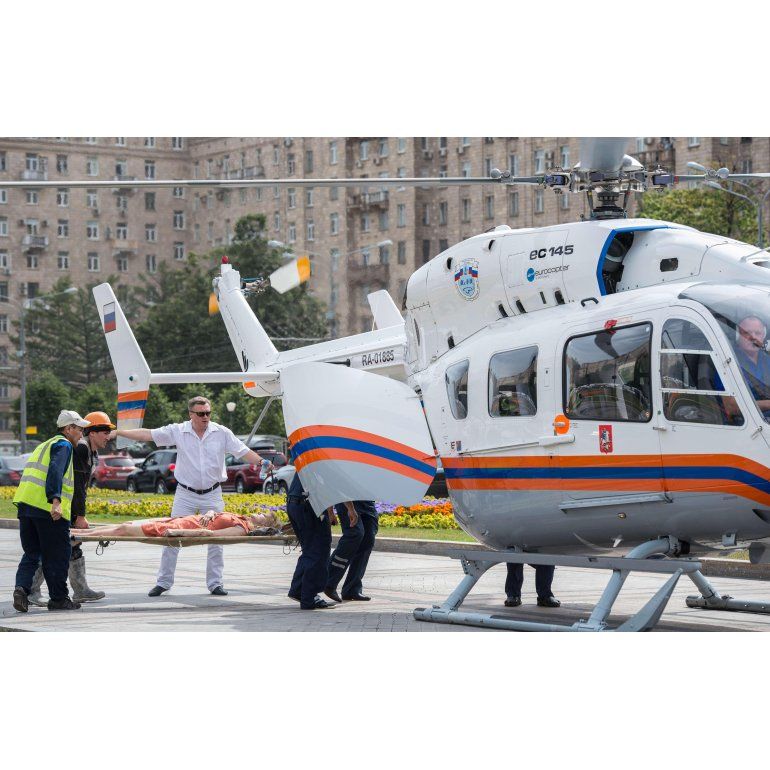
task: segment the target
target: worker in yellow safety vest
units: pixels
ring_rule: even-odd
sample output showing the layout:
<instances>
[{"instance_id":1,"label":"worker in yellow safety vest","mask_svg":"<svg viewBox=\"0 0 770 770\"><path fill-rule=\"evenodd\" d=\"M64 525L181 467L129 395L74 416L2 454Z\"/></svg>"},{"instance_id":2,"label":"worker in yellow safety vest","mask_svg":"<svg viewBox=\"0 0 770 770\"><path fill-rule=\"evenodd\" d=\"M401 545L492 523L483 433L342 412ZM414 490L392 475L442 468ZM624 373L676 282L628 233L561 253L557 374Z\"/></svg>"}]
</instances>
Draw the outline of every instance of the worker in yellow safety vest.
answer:
<instances>
[{"instance_id":1,"label":"worker in yellow safety vest","mask_svg":"<svg viewBox=\"0 0 770 770\"><path fill-rule=\"evenodd\" d=\"M35 448L26 464L14 499L20 526L20 538L24 554L18 567L13 595L13 606L18 611L27 613L29 605L28 599L35 571L41 562L50 597L48 610L67 610L80 609L80 604L71 601L68 594L67 579L71 549L69 533L72 503L74 490L73 449L82 437L84 428L91 424L74 411L62 410L57 420L58 434Z\"/></svg>"}]
</instances>

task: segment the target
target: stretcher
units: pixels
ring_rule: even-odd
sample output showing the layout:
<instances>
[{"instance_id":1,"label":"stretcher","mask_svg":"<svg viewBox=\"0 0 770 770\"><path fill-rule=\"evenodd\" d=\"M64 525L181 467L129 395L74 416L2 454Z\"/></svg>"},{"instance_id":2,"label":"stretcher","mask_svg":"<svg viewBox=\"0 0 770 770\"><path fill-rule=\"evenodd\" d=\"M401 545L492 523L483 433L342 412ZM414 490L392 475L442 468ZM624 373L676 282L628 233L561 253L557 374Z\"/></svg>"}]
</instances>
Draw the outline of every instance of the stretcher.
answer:
<instances>
[{"instance_id":1,"label":"stretcher","mask_svg":"<svg viewBox=\"0 0 770 770\"><path fill-rule=\"evenodd\" d=\"M241 536L222 537L193 535L185 534L186 530L177 530L178 534L168 535L164 537L101 536L98 531L99 527L92 527L93 534L77 536L76 540L83 543L94 542L103 547L113 543L122 542L135 542L180 548L198 545L226 545L231 544L276 542L288 546L294 545L297 539L293 530L289 526L279 533L271 534L253 534Z\"/></svg>"}]
</instances>

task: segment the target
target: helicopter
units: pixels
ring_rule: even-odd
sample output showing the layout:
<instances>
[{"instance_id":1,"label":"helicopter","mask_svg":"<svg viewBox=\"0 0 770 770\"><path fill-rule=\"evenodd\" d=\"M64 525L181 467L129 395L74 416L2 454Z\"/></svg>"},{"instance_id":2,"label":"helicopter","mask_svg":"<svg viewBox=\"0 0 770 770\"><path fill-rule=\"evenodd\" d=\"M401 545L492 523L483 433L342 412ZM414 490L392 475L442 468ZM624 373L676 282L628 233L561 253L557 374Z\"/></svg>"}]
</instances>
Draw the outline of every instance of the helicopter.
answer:
<instances>
[{"instance_id":1,"label":"helicopter","mask_svg":"<svg viewBox=\"0 0 770 770\"><path fill-rule=\"evenodd\" d=\"M247 302L247 295L273 288L286 292L308 278L308 266L297 260L271 276L245 282L225 257L212 290L241 367L239 372L153 373L149 369L110 285L93 288L118 383L118 427L141 427L149 385L194 382L240 382L253 397L280 398L295 465L316 512L345 500L374 499L408 506L422 499L441 459L457 523L486 548L458 548L464 579L442 605L414 611L417 619L519 630L604 631L613 604L630 570L669 575L663 586L619 630L650 630L659 619L681 575L688 575L701 594L687 599L688 607L770 613L770 605L719 595L690 555L749 547L752 562L770 562L770 365L766 333L770 320L770 259L754 246L670 222L626 217L631 192L668 188L679 182L769 178L770 174L733 174L726 169L678 177L660 167L649 171L625 153L626 139L583 140L580 161L573 169L555 169L531 178L493 170L491 178L377 179L379 185L483 184L530 185L586 194L591 217L580 222L514 230L503 224L451 246L415 271L408 281L402 313L385 290L368 295L375 328L371 331L279 353ZM460 605L486 569L502 561L611 569L610 581L589 618L567 626L459 611ZM362 185L362 179L265 180L177 180L136 182L146 186Z\"/></svg>"}]
</instances>

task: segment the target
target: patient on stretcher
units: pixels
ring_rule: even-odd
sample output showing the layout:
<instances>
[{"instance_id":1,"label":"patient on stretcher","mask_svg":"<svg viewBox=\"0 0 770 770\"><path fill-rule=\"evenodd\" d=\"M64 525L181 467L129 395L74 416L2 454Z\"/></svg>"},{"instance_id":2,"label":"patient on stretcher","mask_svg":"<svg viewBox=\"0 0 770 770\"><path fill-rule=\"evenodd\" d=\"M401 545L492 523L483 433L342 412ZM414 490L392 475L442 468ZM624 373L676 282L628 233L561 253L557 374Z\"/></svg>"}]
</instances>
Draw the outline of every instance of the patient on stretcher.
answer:
<instances>
[{"instance_id":1,"label":"patient on stretcher","mask_svg":"<svg viewBox=\"0 0 770 770\"><path fill-rule=\"evenodd\" d=\"M181 517L143 520L123 523L111 526L86 529L70 529L73 537L91 535L110 537L129 537L144 538L177 536L182 537L238 537L248 535L256 530L267 529L263 534L270 534L269 530L279 528L280 524L274 514L240 515L210 510L207 513Z\"/></svg>"}]
</instances>

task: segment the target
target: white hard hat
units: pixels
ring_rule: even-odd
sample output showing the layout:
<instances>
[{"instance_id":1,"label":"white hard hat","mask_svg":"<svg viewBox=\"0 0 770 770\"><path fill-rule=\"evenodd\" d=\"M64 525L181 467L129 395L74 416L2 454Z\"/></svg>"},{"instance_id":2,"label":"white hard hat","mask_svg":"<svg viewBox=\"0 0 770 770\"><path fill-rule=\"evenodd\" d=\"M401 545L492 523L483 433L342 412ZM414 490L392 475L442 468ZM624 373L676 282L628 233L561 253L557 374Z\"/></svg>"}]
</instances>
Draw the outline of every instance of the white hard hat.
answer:
<instances>
[{"instance_id":1,"label":"white hard hat","mask_svg":"<svg viewBox=\"0 0 770 770\"><path fill-rule=\"evenodd\" d=\"M62 410L57 419L57 427L61 428L70 425L74 425L85 428L92 424L88 421L83 419L77 412L70 410Z\"/></svg>"}]
</instances>

